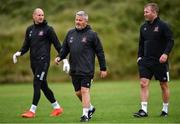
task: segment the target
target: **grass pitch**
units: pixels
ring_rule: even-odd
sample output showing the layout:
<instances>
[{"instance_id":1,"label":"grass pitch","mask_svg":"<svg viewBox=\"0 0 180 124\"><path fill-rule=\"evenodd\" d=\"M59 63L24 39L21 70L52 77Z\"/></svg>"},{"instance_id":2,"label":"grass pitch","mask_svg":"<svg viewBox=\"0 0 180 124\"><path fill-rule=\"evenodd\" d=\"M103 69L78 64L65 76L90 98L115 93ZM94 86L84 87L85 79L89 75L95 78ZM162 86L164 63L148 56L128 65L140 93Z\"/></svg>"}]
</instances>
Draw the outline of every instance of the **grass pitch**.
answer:
<instances>
[{"instance_id":1,"label":"grass pitch","mask_svg":"<svg viewBox=\"0 0 180 124\"><path fill-rule=\"evenodd\" d=\"M162 108L161 91L158 81L151 82L150 87L150 96L148 105L148 109L149 117L145 118L135 118L132 116L134 112L138 111L140 104L139 94L140 88L138 81L119 81L113 82L109 81L107 82L94 82L91 88L91 100L93 104L96 108L96 112L90 122L95 123L180 123L180 101L179 97L180 91L180 85L179 81L171 81L170 86L171 95L170 98L169 111L169 115L167 118L163 118L159 117ZM49 83L50 88L52 89L56 98L64 109L62 116L56 117L51 117L49 116L52 110L51 104L48 101L44 96L44 95L41 91L41 97L36 114L36 117L32 119L21 118L21 114L30 107L32 100L33 91L32 84L28 83L27 84L5 85L0 85L0 123L79 123L80 118L82 111L81 104L76 96L75 96L72 84L70 82L66 83Z\"/></svg>"}]
</instances>

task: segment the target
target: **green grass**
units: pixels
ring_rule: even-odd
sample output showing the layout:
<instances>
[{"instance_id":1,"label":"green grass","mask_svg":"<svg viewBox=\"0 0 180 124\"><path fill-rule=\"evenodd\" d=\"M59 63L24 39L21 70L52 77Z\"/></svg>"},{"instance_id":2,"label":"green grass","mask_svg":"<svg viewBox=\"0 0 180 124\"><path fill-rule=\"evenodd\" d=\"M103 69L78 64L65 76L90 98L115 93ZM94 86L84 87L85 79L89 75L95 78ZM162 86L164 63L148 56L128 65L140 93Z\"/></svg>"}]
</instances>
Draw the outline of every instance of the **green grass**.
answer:
<instances>
[{"instance_id":1,"label":"green grass","mask_svg":"<svg viewBox=\"0 0 180 124\"><path fill-rule=\"evenodd\" d=\"M180 93L179 87L180 87L179 81L172 81L170 84L171 94L170 103L169 114L168 118L163 118L159 117L162 106L161 94L160 87L158 82L151 82L150 88L149 111L149 117L145 118L135 118L131 115L139 109L139 84L137 79L136 81L132 81L100 82L96 82L92 85L91 92L92 103L96 106L97 110L94 116L90 122L95 123L176 123L180 122L180 111L179 107L180 103L180 99L178 97ZM0 122L3 123L72 123L78 123L82 112L81 105L80 103L74 94L73 88L71 83L49 83L50 88L53 90L56 97L59 102L64 109L63 115L59 117L50 117L49 115L52 110L51 105L46 99L42 92L41 99L38 106L36 117L32 119L21 118L20 114L29 108L31 103L32 97L32 84L26 83L28 84L6 85L0 85Z\"/></svg>"}]
</instances>

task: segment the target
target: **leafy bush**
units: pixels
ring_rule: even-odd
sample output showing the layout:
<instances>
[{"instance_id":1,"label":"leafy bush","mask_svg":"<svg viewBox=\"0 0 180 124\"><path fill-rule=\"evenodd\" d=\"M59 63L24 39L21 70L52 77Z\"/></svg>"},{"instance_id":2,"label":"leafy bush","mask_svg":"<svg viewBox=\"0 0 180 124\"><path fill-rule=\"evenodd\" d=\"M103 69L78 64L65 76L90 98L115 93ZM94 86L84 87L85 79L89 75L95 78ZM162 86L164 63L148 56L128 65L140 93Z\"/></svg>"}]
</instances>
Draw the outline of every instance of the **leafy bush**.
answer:
<instances>
[{"instance_id":1,"label":"leafy bush","mask_svg":"<svg viewBox=\"0 0 180 124\"><path fill-rule=\"evenodd\" d=\"M139 31L139 27L143 22L143 5L150 1L146 0L138 0L134 1L130 0L102 0L55 0L40 0L36 1L34 0L30 1L22 0L0 0L0 16L1 20L0 25L1 29L0 36L0 55L1 59L0 64L0 82L32 81L32 75L29 64L29 58L28 54L27 54L19 59L19 63L15 65L12 62L12 57L13 53L17 51L21 46L24 38L24 34L27 26L31 24L32 22L31 16L34 8L39 7L44 9L46 18L51 26L52 25L57 33L60 40L63 41L66 33L69 29L74 27L74 17L75 13L79 10L85 10L89 15L89 22L92 27L99 35L104 47L106 56L109 75L108 79L120 79L127 78L133 79L135 76L137 79L137 67L136 63L138 44ZM170 62L171 76L174 78L178 78L180 71L180 62L179 64L180 56L180 42L178 42L180 39L180 30L178 29L180 26L180 22L177 18L179 17L180 9L180 4L179 0L171 0L173 1L166 0L162 1L158 0L153 0L158 3L160 7L160 17L168 22L171 26L174 33L175 45L172 53L170 57ZM68 80L69 77L65 74L58 67L54 65L53 60L57 54L53 48L52 50L51 65L49 73L49 80L51 81ZM96 78L99 79L99 73L98 62L96 65Z\"/></svg>"}]
</instances>

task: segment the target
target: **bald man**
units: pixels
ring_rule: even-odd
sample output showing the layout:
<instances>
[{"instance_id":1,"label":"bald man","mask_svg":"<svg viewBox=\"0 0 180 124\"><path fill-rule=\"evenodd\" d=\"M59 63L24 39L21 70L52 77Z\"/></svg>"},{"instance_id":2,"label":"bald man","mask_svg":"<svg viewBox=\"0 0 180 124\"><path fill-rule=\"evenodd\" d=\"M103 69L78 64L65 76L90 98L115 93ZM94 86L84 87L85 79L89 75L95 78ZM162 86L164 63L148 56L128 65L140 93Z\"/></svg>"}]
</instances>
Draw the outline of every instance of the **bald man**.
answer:
<instances>
[{"instance_id":1,"label":"bald man","mask_svg":"<svg viewBox=\"0 0 180 124\"><path fill-rule=\"evenodd\" d=\"M23 45L21 49L13 55L13 62L16 63L17 61L17 57L20 56L24 55L29 49L30 51L30 56L31 68L34 76L33 81L33 86L34 90L32 104L29 110L29 111L26 112L22 114L22 117L28 118L32 118L35 117L36 110L41 94L41 90L42 90L44 94L49 101L52 105L53 109L51 116L57 116L59 115L64 111L56 100L53 93L49 87L48 88L47 77L48 70L50 63L50 56L51 44L53 44L57 52L59 53L61 48L61 45L56 34L51 26L48 25L46 20L44 20L44 13L42 9L38 8L36 8L33 13L33 20L34 24L33 24L27 28ZM65 60L64 66L68 66L68 64ZM68 69L68 68L69 67L65 68Z\"/></svg>"}]
</instances>

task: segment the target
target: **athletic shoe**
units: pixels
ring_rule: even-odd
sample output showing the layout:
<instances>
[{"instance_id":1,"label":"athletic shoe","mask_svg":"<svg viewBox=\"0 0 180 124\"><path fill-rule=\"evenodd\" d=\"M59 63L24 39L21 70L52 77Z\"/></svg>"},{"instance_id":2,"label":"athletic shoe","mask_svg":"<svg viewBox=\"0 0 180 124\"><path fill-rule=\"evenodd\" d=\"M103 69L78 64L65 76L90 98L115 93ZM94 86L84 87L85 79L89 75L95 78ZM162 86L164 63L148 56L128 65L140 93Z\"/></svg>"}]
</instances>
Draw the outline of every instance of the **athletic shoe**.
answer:
<instances>
[{"instance_id":1,"label":"athletic shoe","mask_svg":"<svg viewBox=\"0 0 180 124\"><path fill-rule=\"evenodd\" d=\"M163 111L162 112L160 115L162 117L167 117L168 115L169 114Z\"/></svg>"},{"instance_id":2,"label":"athletic shoe","mask_svg":"<svg viewBox=\"0 0 180 124\"><path fill-rule=\"evenodd\" d=\"M143 117L148 117L148 115L144 110L140 109L140 110L132 115L135 117L140 117L138 118Z\"/></svg>"},{"instance_id":3,"label":"athletic shoe","mask_svg":"<svg viewBox=\"0 0 180 124\"><path fill-rule=\"evenodd\" d=\"M94 106L93 109L88 111L88 115L89 119L91 119L93 114L94 114L94 113L96 109Z\"/></svg>"},{"instance_id":4,"label":"athletic shoe","mask_svg":"<svg viewBox=\"0 0 180 124\"><path fill-rule=\"evenodd\" d=\"M31 112L32 111L28 111L26 112L21 115L21 116L25 118L34 118L35 117L35 113Z\"/></svg>"},{"instance_id":5,"label":"athletic shoe","mask_svg":"<svg viewBox=\"0 0 180 124\"><path fill-rule=\"evenodd\" d=\"M89 120L90 119L86 116L84 115L80 118L80 122L88 122Z\"/></svg>"},{"instance_id":6,"label":"athletic shoe","mask_svg":"<svg viewBox=\"0 0 180 124\"><path fill-rule=\"evenodd\" d=\"M58 108L60 109L54 109L51 114L50 116L58 116L62 114L63 112L63 108Z\"/></svg>"}]
</instances>

